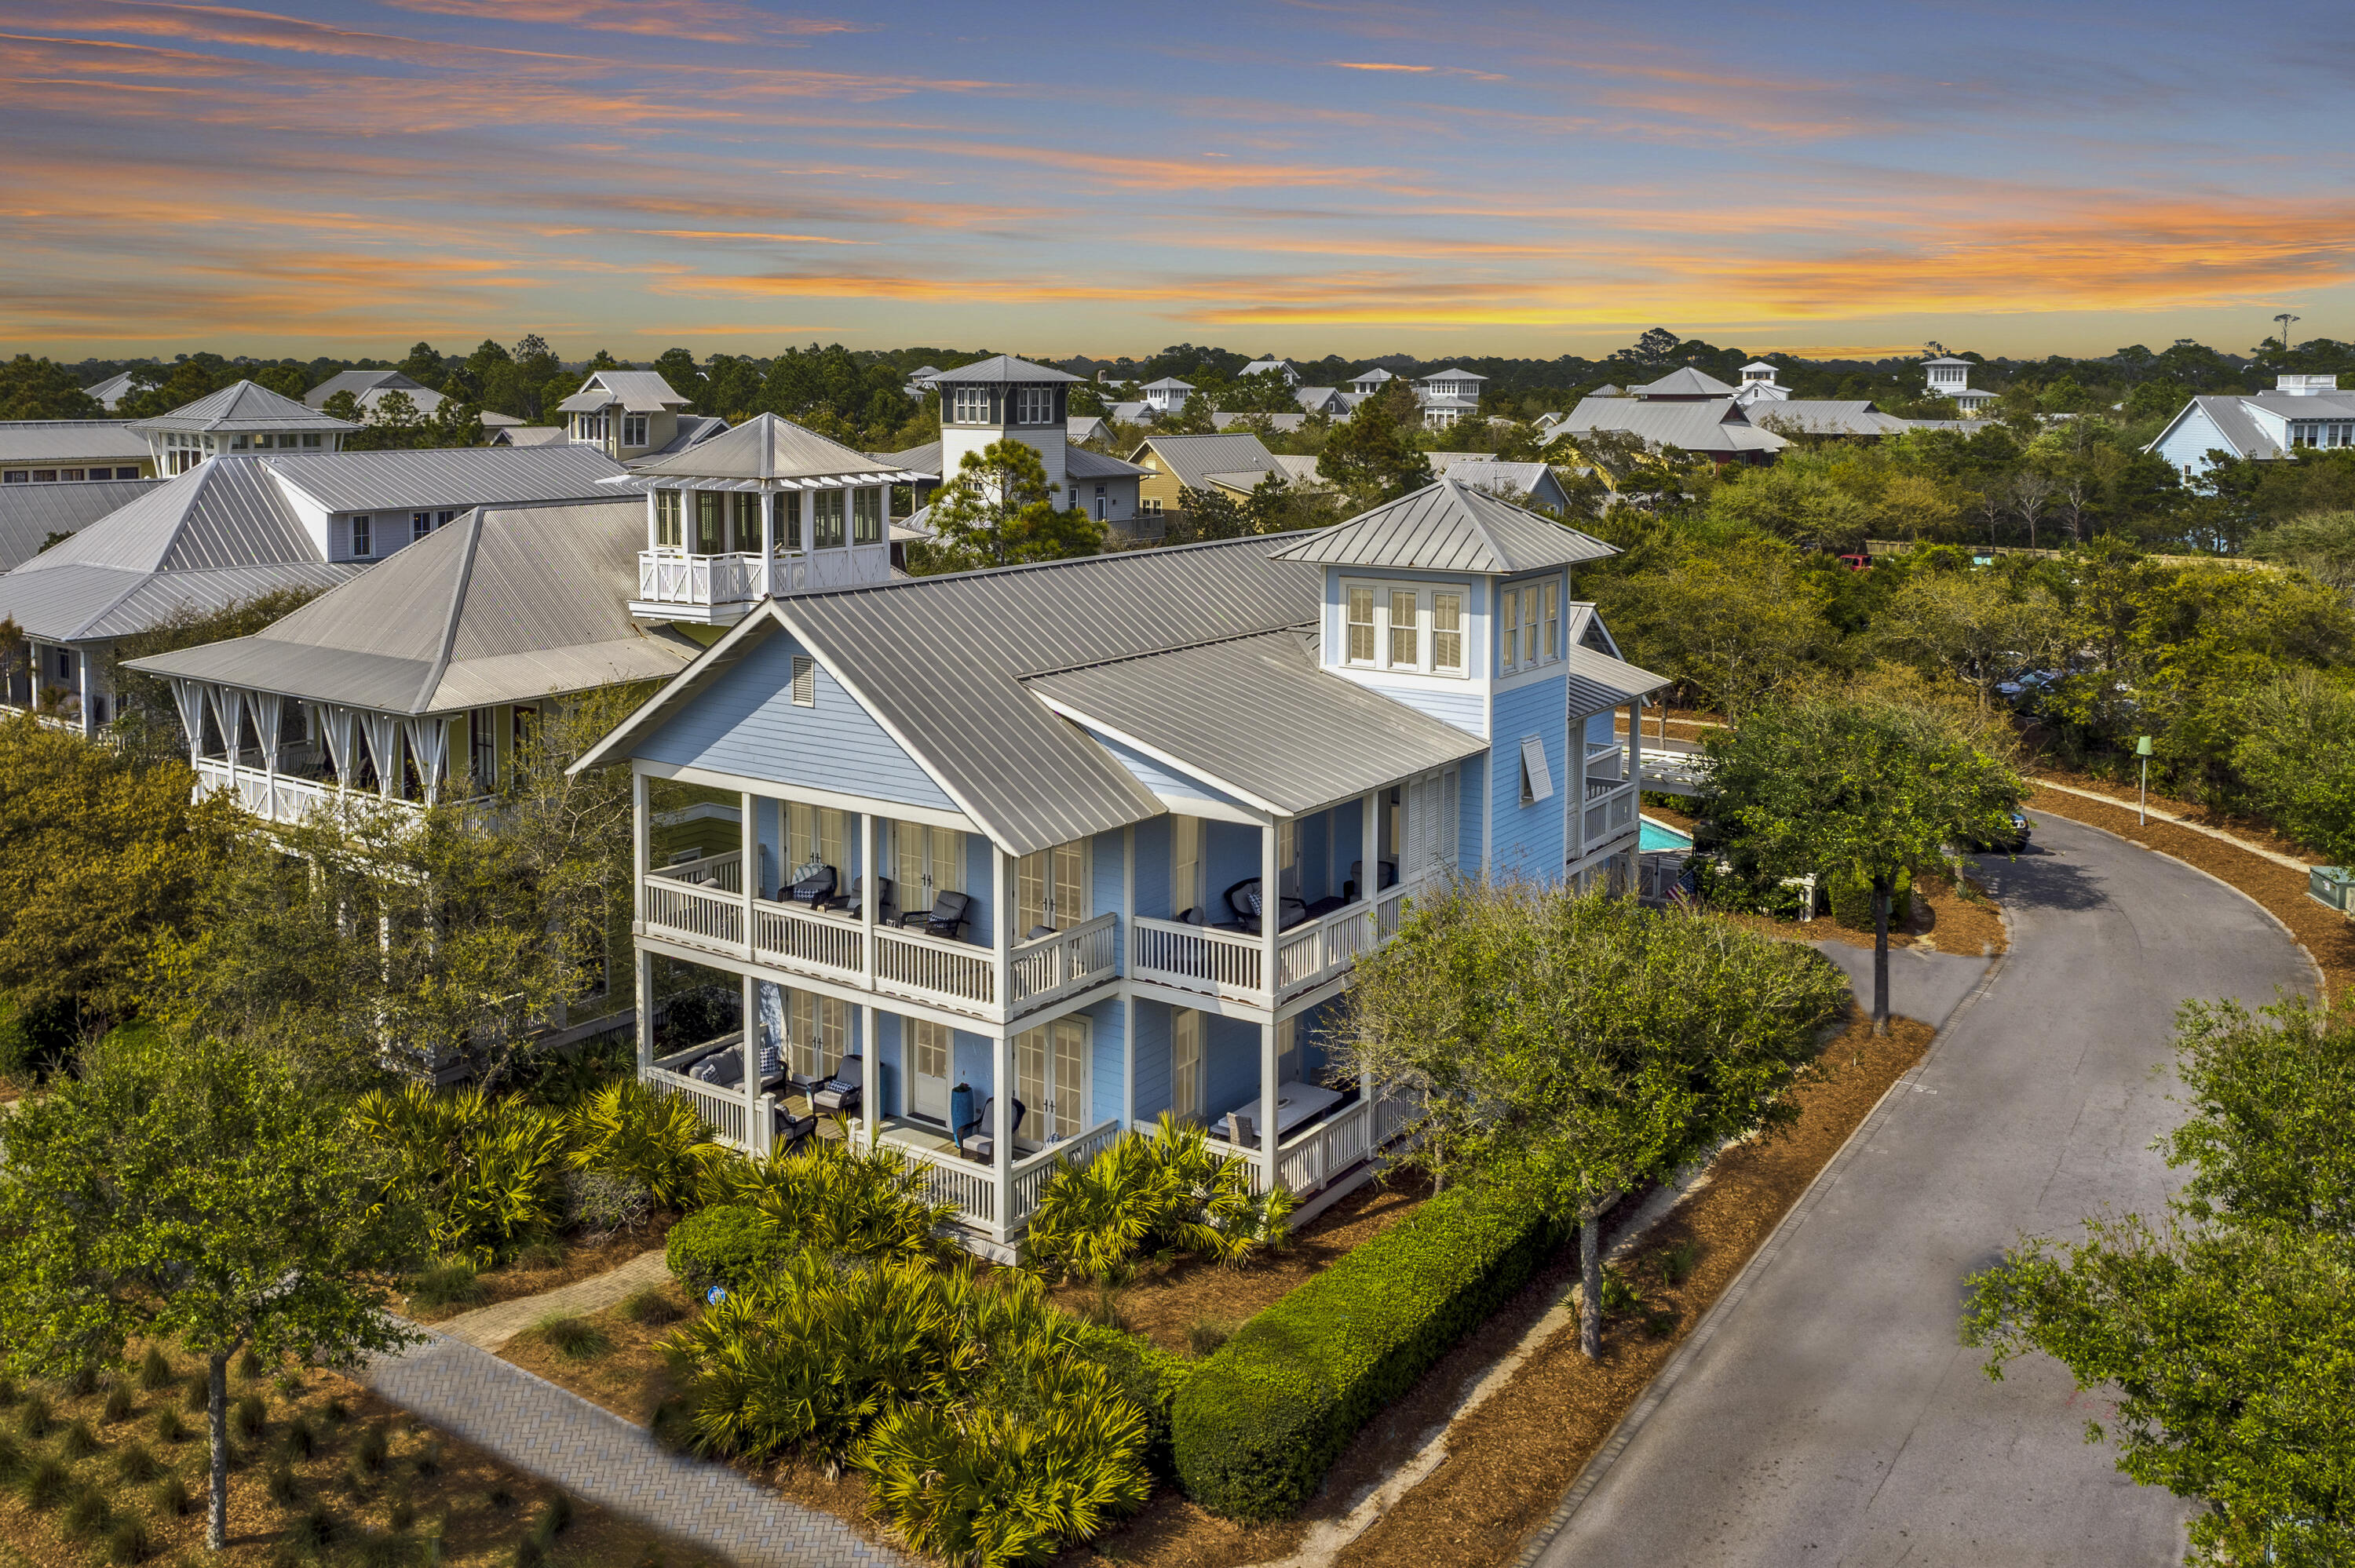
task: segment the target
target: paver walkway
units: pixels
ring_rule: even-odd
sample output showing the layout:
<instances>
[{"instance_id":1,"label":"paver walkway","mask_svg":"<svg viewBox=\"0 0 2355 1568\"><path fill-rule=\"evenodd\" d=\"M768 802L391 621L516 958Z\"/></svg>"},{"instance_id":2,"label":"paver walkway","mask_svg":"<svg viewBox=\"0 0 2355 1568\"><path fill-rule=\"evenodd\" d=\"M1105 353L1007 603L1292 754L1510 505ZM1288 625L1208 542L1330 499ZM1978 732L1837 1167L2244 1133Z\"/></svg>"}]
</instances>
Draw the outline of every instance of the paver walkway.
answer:
<instances>
[{"instance_id":1,"label":"paver walkway","mask_svg":"<svg viewBox=\"0 0 2355 1568\"><path fill-rule=\"evenodd\" d=\"M540 1294L498 1303L471 1311L434 1325L434 1330L487 1351L496 1351L517 1334L552 1314L591 1312L614 1304L645 1287L660 1283L668 1277L662 1248L650 1250L609 1271Z\"/></svg>"},{"instance_id":2,"label":"paver walkway","mask_svg":"<svg viewBox=\"0 0 2355 1568\"><path fill-rule=\"evenodd\" d=\"M708 1547L747 1568L913 1568L908 1558L868 1542L832 1516L802 1506L725 1467L668 1453L646 1431L477 1347L430 1329L425 1343L376 1360L360 1375L376 1392L426 1421L578 1496Z\"/></svg>"}]
</instances>

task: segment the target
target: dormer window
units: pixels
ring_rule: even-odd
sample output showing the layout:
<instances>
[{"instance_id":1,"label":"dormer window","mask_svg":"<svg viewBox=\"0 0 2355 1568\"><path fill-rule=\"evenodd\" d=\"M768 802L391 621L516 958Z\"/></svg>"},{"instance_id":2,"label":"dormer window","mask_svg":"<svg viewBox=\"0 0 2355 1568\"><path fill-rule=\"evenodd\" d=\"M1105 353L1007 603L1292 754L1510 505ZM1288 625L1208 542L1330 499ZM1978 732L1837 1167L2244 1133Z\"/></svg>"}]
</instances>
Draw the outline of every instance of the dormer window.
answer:
<instances>
[{"instance_id":1,"label":"dormer window","mask_svg":"<svg viewBox=\"0 0 2355 1568\"><path fill-rule=\"evenodd\" d=\"M623 442L624 446L643 448L649 445L649 416L645 414L626 414L623 418Z\"/></svg>"},{"instance_id":2,"label":"dormer window","mask_svg":"<svg viewBox=\"0 0 2355 1568\"><path fill-rule=\"evenodd\" d=\"M953 406L953 419L959 424L993 424L990 388L978 386L960 386L955 388Z\"/></svg>"},{"instance_id":3,"label":"dormer window","mask_svg":"<svg viewBox=\"0 0 2355 1568\"><path fill-rule=\"evenodd\" d=\"M1015 423L1026 426L1041 426L1053 423L1053 390L1046 387L1021 387L1014 391Z\"/></svg>"}]
</instances>

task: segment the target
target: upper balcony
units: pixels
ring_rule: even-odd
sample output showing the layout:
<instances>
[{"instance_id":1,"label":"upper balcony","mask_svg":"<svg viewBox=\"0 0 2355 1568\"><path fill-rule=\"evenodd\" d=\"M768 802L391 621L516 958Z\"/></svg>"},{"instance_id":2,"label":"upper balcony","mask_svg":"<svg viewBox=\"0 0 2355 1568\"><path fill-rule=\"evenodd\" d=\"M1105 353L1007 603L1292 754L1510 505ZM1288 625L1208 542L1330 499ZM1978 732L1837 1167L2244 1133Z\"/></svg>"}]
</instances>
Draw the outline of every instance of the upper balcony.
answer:
<instances>
[{"instance_id":1,"label":"upper balcony","mask_svg":"<svg viewBox=\"0 0 2355 1568\"><path fill-rule=\"evenodd\" d=\"M629 603L630 613L638 618L714 625L734 624L766 597L869 585L890 580L891 563L889 544L868 544L764 556L759 553L696 554L676 549L651 549L639 552L638 596Z\"/></svg>"}]
</instances>

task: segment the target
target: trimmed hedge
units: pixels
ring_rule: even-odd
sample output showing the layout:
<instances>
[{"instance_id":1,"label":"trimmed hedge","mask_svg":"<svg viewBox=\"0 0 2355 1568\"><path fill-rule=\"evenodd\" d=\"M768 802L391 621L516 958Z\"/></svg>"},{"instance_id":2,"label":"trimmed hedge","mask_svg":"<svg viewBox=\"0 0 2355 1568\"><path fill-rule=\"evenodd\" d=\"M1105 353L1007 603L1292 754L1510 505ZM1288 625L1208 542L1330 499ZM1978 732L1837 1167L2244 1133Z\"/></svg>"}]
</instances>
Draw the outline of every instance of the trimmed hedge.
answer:
<instances>
[{"instance_id":1,"label":"trimmed hedge","mask_svg":"<svg viewBox=\"0 0 2355 1568\"><path fill-rule=\"evenodd\" d=\"M1213 1512L1245 1522L1283 1517L1307 1502L1355 1433L1521 1287L1561 1242L1565 1233L1524 1201L1458 1188L1441 1193L1250 1320L1231 1340L1201 1362L1176 1396L1172 1416L1174 1457L1179 1482L1192 1498Z\"/></svg>"},{"instance_id":2,"label":"trimmed hedge","mask_svg":"<svg viewBox=\"0 0 2355 1568\"><path fill-rule=\"evenodd\" d=\"M759 1210L742 1205L712 1205L686 1217L670 1229L666 1247L666 1265L695 1298L702 1298L715 1284L734 1293L753 1278L775 1269L794 1251L773 1221Z\"/></svg>"}]
</instances>

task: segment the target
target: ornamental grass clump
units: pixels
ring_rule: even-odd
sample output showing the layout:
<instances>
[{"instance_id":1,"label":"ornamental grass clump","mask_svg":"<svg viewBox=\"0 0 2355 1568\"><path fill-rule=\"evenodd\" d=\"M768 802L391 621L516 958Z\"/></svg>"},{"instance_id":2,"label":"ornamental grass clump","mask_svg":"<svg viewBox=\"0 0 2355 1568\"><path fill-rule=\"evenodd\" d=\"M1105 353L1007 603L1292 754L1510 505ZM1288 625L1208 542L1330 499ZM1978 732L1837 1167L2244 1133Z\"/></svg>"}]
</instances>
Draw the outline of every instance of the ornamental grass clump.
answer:
<instances>
[{"instance_id":1,"label":"ornamental grass clump","mask_svg":"<svg viewBox=\"0 0 2355 1568\"><path fill-rule=\"evenodd\" d=\"M1121 1278L1143 1257L1177 1253L1235 1266L1284 1245L1296 1199L1282 1186L1255 1196L1251 1190L1249 1162L1211 1152L1204 1128L1178 1121L1166 1111L1151 1137L1127 1132L1084 1167L1063 1162L1044 1181L1028 1226L1027 1253L1032 1266L1050 1277Z\"/></svg>"}]
</instances>

